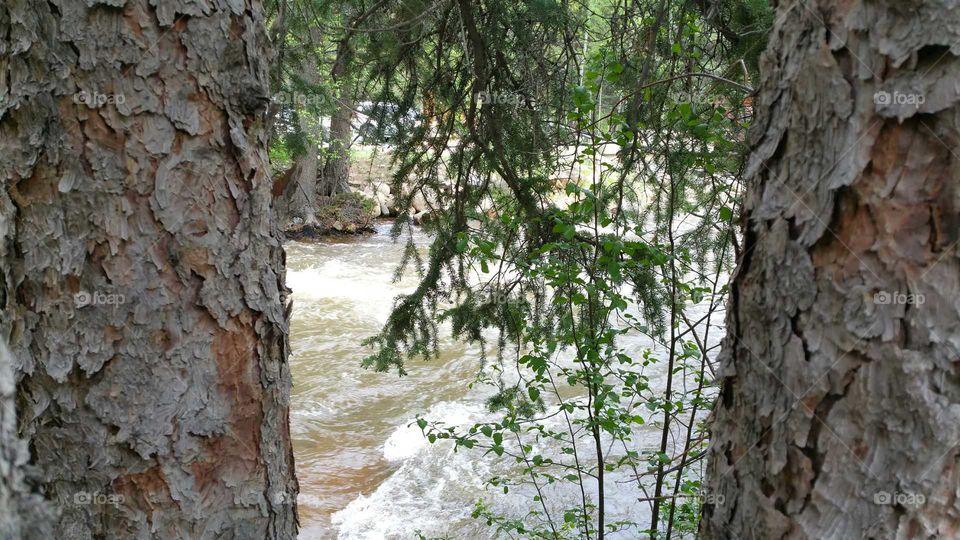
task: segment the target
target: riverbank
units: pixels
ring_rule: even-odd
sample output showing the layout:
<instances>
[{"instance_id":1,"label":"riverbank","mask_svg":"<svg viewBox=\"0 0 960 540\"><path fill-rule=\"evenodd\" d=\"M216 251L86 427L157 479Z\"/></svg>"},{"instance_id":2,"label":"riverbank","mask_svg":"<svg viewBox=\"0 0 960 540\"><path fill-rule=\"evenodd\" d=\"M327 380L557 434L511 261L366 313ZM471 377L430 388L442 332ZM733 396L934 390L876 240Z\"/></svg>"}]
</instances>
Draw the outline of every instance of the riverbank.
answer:
<instances>
[{"instance_id":1,"label":"riverbank","mask_svg":"<svg viewBox=\"0 0 960 540\"><path fill-rule=\"evenodd\" d=\"M360 193L351 192L341 194L331 197L318 197L315 209L316 220L312 222L306 222L300 217L294 218L284 231L287 238L294 240L303 240L327 236L365 234L373 233L375 223L380 214L374 211L375 202Z\"/></svg>"}]
</instances>

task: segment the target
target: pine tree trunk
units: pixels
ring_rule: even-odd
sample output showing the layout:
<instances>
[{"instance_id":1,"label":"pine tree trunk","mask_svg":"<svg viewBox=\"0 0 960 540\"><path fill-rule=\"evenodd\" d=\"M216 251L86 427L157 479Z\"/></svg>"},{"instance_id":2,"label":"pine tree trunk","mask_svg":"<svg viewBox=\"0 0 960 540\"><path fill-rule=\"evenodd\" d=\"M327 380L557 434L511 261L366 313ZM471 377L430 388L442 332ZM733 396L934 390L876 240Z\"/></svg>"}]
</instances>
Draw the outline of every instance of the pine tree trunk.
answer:
<instances>
[{"instance_id":1,"label":"pine tree trunk","mask_svg":"<svg viewBox=\"0 0 960 540\"><path fill-rule=\"evenodd\" d=\"M350 191L349 180L350 167L349 150L352 138L352 128L351 123L353 102L349 101L342 101L349 99L345 92L341 92L341 105L331 118L330 129L330 143L322 174L323 182L322 193L329 196Z\"/></svg>"},{"instance_id":2,"label":"pine tree trunk","mask_svg":"<svg viewBox=\"0 0 960 540\"><path fill-rule=\"evenodd\" d=\"M306 225L317 226L316 211L317 178L319 172L318 142L323 137L319 122L312 114L302 110L299 114L299 127L306 139L305 150L304 154L298 157L294 166L294 176L288 211L293 215L297 215L303 218ZM315 58L308 54L304 62L304 78L307 83L315 85L319 82L319 74Z\"/></svg>"},{"instance_id":3,"label":"pine tree trunk","mask_svg":"<svg viewBox=\"0 0 960 540\"><path fill-rule=\"evenodd\" d=\"M352 128L351 123L354 105L353 100L353 90L349 73L353 53L347 37L338 46L336 58L331 73L332 78L339 86L338 99L339 107L332 117L330 124L330 141L322 175L323 183L320 193L329 196L350 191L349 180L350 163L349 150L352 140Z\"/></svg>"},{"instance_id":4,"label":"pine tree trunk","mask_svg":"<svg viewBox=\"0 0 960 540\"><path fill-rule=\"evenodd\" d=\"M958 114L960 61L944 44L960 51L960 4L945 1L893 2L790 0L779 3L763 72L748 178L746 242L731 289L719 398L714 414L702 532L705 538L955 538L960 528L957 461L960 439L960 382L956 369L960 348L960 265L957 258L960 159L954 149L960 137Z\"/></svg>"},{"instance_id":5,"label":"pine tree trunk","mask_svg":"<svg viewBox=\"0 0 960 540\"><path fill-rule=\"evenodd\" d=\"M30 443L31 467L39 473L45 495L60 515L52 538L293 538L296 534L296 485L288 425L289 377L284 255L271 211L264 124L268 99L262 10L256 0L208 3L125 0L97 2L12 0L0 5L0 172L5 185L0 197L0 307L0 342L7 342L17 374L20 435ZM7 411L0 433L4 456L10 455Z\"/></svg>"}]
</instances>

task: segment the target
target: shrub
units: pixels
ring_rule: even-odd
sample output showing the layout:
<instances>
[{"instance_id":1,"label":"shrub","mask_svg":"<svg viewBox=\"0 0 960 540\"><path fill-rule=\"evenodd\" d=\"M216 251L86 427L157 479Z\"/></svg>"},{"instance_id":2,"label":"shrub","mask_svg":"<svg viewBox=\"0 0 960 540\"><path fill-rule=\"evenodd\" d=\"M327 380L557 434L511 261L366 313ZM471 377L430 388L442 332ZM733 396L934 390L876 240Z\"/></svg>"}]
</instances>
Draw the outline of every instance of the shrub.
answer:
<instances>
[{"instance_id":1,"label":"shrub","mask_svg":"<svg viewBox=\"0 0 960 540\"><path fill-rule=\"evenodd\" d=\"M321 232L359 232L372 229L374 218L374 210L376 202L360 193L354 192L349 192L331 196L318 197L316 215Z\"/></svg>"}]
</instances>

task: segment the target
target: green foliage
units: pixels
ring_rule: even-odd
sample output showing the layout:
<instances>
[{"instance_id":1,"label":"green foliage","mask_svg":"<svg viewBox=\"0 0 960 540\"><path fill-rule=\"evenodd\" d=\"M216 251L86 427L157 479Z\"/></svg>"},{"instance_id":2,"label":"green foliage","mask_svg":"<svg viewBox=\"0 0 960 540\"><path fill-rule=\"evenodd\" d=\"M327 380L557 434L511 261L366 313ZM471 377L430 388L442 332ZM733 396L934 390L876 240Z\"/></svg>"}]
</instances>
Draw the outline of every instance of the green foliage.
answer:
<instances>
[{"instance_id":1,"label":"green foliage","mask_svg":"<svg viewBox=\"0 0 960 540\"><path fill-rule=\"evenodd\" d=\"M351 22L375 7L360 0L274 0L266 3L269 30L274 43L270 73L273 96L270 111L271 144L270 151L275 171L308 152L331 154L329 133L316 133L321 120L328 119L344 106L344 96L349 101L359 93L354 84L363 72L363 66L354 62L356 51L364 51L369 42L367 34L350 31Z\"/></svg>"},{"instance_id":2,"label":"green foliage","mask_svg":"<svg viewBox=\"0 0 960 540\"><path fill-rule=\"evenodd\" d=\"M349 192L328 197L324 196L318 197L316 215L320 228L324 230L338 230L346 232L355 232L370 229L373 224L373 208L376 203L361 193Z\"/></svg>"},{"instance_id":3,"label":"green foliage","mask_svg":"<svg viewBox=\"0 0 960 540\"><path fill-rule=\"evenodd\" d=\"M271 167L271 176L282 173L288 169L293 163L294 158L292 153L285 143L281 142L276 144L270 145L269 152Z\"/></svg>"},{"instance_id":4,"label":"green foliage","mask_svg":"<svg viewBox=\"0 0 960 540\"><path fill-rule=\"evenodd\" d=\"M448 444L506 466L510 473L490 477L488 484L502 497L529 497L529 512L507 516L481 498L472 514L502 535L533 538L576 538L619 530L630 536L693 532L701 505L695 501L706 438L703 422L717 390L710 385L716 333L737 242L741 166L750 107L747 97L771 14L764 1L738 0L710 3L516 0L452 1L405 0L368 13L370 5L349 2L303 3L302 14L320 14L333 31L321 41L310 39L310 18L296 18L283 42L292 63L313 58L325 67L344 36L354 39L355 98L381 104L372 138L381 138L390 128L397 206L405 209L418 191L441 203L428 228L435 240L424 259L409 241L400 272L416 271L421 281L414 291L398 298L382 331L365 342L373 349L363 365L404 375L409 357L436 358L441 324L448 323L455 337L481 346L485 357L476 382L489 386L488 408L495 419L460 430L419 418L416 423L431 443ZM300 115L322 115L339 87L333 78L311 85L283 66L274 80L280 87L316 96L312 104L282 113L272 153L279 160L296 156L304 146L295 120ZM627 520L612 520L604 504L613 483L631 481L645 507ZM550 495L559 484L583 495L573 506ZM401 213L393 232L399 239L411 218ZM324 219L341 215L335 204L321 211ZM659 442L653 446L639 443L652 433ZM650 345L638 350L640 336Z\"/></svg>"}]
</instances>

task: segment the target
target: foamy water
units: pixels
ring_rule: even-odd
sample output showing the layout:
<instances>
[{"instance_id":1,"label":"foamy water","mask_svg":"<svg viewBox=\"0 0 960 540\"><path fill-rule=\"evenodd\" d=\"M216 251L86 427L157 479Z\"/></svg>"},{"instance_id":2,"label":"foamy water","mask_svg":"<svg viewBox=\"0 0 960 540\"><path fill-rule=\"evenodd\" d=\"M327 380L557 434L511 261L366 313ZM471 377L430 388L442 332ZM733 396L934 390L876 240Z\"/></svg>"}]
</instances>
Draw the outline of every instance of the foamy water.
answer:
<instances>
[{"instance_id":1,"label":"foamy water","mask_svg":"<svg viewBox=\"0 0 960 540\"><path fill-rule=\"evenodd\" d=\"M485 485L489 476L517 471L513 460L482 457L482 451L458 450L448 443L429 444L414 423L417 415L459 427L500 418L485 411L484 402L491 390L481 385L469 388L481 365L479 350L442 338L439 360L408 363L409 376L401 379L394 373L376 373L360 368L360 360L370 352L359 343L378 331L388 316L394 297L415 287L416 275L410 275L398 284L391 281L404 247L391 241L383 225L376 235L333 243L288 243L288 285L293 289L294 307L291 326L293 388L291 424L301 494L298 501L304 539L373 539L416 538L416 533L465 539L494 538L493 529L470 517L475 501L482 498L494 509L520 516L532 507L531 495L520 488L505 496L500 488ZM647 507L635 502L640 493L625 472L608 474L608 486L616 486L608 495L609 520L630 519L645 524ZM562 507L576 505L580 495L570 483L546 489L546 498L562 522ZM659 446L659 429L652 425L639 429L628 448L648 451ZM636 355L653 344L642 336L627 336L620 343ZM663 363L648 367L652 387L664 384ZM418 233L414 240L424 251L429 239ZM559 453L559 448L536 448L543 456ZM612 458L625 450L609 445ZM635 531L619 537L636 537ZM560 415L547 422L561 422Z\"/></svg>"}]
</instances>

